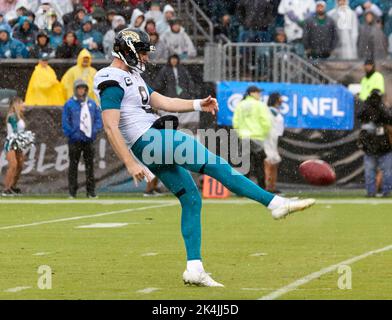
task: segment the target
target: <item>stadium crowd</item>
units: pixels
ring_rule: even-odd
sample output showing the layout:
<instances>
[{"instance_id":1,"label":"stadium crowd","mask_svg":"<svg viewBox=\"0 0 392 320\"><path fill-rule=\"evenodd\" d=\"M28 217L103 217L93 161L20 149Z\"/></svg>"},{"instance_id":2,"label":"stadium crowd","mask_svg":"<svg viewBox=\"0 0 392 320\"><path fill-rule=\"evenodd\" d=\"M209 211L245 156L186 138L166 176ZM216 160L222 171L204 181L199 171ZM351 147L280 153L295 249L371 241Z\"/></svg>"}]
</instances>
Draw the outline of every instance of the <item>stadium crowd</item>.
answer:
<instances>
[{"instance_id":1,"label":"stadium crowd","mask_svg":"<svg viewBox=\"0 0 392 320\"><path fill-rule=\"evenodd\" d=\"M172 54L177 54L182 60L195 57L197 53L195 46L185 30L170 1L136 0L0 0L0 58L38 58L41 52L49 53L50 58L76 58L82 48L88 49L94 58L109 58L115 33L127 26L147 31L157 49L151 59L166 59ZM217 37L222 34L234 42L275 42L292 44L297 54L311 58L361 59L370 57L383 59L392 56L392 2L388 0L261 0L257 1L245 0L197 0L198 5L205 11L215 25L214 32Z\"/></svg>"},{"instance_id":2,"label":"stadium crowd","mask_svg":"<svg viewBox=\"0 0 392 320\"><path fill-rule=\"evenodd\" d=\"M0 0L0 58L39 58L42 53L47 53L50 58L76 59L81 49L87 49L94 58L110 58L115 33L126 27L131 27L145 31L150 35L153 43L157 49L151 59L167 59L171 54L176 54L182 59L196 57L196 48L182 26L181 20L177 18L173 7L168 3L160 1L118 0Z\"/></svg>"},{"instance_id":3,"label":"stadium crowd","mask_svg":"<svg viewBox=\"0 0 392 320\"><path fill-rule=\"evenodd\" d=\"M298 54L311 58L360 59L371 57L378 59L386 58L392 56L392 2L388 0L328 0L324 1L308 0L261 0L257 1L247 0L229 0L225 1L213 0L197 0L199 4L212 20L215 25L215 33L218 37L222 33L232 41L247 42L275 42L292 44Z\"/></svg>"}]
</instances>

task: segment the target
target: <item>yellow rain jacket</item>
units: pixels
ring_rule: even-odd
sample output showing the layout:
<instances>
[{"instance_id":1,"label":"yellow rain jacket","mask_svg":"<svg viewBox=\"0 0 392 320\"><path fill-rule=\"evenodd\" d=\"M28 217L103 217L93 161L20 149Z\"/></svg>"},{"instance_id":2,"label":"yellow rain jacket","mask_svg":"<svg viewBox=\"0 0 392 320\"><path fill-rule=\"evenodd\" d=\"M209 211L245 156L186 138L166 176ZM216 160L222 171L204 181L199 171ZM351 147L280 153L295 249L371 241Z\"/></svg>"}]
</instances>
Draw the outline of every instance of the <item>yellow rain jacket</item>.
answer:
<instances>
[{"instance_id":1,"label":"yellow rain jacket","mask_svg":"<svg viewBox=\"0 0 392 320\"><path fill-rule=\"evenodd\" d=\"M365 101L370 95L373 90L376 89L380 90L383 95L385 92L385 86L384 79L383 75L379 72L375 72L368 78L366 77L362 78L361 83L361 89L360 94L359 96L360 100Z\"/></svg>"},{"instance_id":2,"label":"yellow rain jacket","mask_svg":"<svg viewBox=\"0 0 392 320\"><path fill-rule=\"evenodd\" d=\"M95 68L91 67L91 63L92 57L89 51L84 48L79 54L77 60L77 64L69 69L64 75L61 80L61 84L63 85L64 91L64 97L66 101L74 95L74 82L79 79L83 80L87 83L89 87L89 91L88 96L95 101L98 102L96 97L93 91L93 83L94 77L97 71ZM84 57L89 57L89 63L87 68L82 67L82 62Z\"/></svg>"},{"instance_id":3,"label":"yellow rain jacket","mask_svg":"<svg viewBox=\"0 0 392 320\"><path fill-rule=\"evenodd\" d=\"M65 101L63 97L62 86L58 80L55 72L49 65L44 68L41 64L37 64L29 82L25 98L25 104L28 106L60 106L64 105Z\"/></svg>"},{"instance_id":4,"label":"yellow rain jacket","mask_svg":"<svg viewBox=\"0 0 392 320\"><path fill-rule=\"evenodd\" d=\"M247 138L259 140L263 142L269 133L272 126L272 117L268 107L262 102L253 97L249 96L245 98L245 99L238 103L235 109L233 117L233 127L237 132L240 138Z\"/></svg>"}]
</instances>

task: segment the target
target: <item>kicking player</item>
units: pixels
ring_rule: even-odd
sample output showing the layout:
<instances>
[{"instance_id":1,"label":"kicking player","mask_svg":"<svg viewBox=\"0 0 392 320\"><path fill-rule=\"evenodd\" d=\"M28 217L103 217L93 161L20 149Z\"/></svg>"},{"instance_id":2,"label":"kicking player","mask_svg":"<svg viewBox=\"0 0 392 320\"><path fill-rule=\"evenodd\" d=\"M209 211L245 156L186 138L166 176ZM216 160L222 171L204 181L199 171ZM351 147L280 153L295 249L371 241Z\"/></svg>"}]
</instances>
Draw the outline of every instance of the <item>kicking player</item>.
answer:
<instances>
[{"instance_id":1,"label":"kicking player","mask_svg":"<svg viewBox=\"0 0 392 320\"><path fill-rule=\"evenodd\" d=\"M215 281L205 272L201 259L201 223L200 218L202 202L199 192L188 170L209 175L219 181L237 195L253 199L268 208L275 219L281 219L290 213L308 208L315 203L315 199L291 200L267 192L245 177L237 172L223 159L212 153L192 137L174 129L165 128L164 120L156 115L153 109L171 112L182 112L201 111L215 113L218 109L217 101L209 96L205 99L187 100L163 96L146 85L140 74L145 70L145 65L148 61L148 52L155 49L150 44L149 36L143 31L127 28L117 34L113 47L113 61L110 66L104 68L97 72L94 81L94 90L100 101L104 126L108 139L115 152L124 164L136 183L144 179L149 180L151 171L179 199L182 208L181 229L185 244L187 256L187 265L183 277L184 283L212 287L222 287L223 285ZM154 158L160 161L151 161L151 150ZM188 153L184 161L183 151Z\"/></svg>"}]
</instances>

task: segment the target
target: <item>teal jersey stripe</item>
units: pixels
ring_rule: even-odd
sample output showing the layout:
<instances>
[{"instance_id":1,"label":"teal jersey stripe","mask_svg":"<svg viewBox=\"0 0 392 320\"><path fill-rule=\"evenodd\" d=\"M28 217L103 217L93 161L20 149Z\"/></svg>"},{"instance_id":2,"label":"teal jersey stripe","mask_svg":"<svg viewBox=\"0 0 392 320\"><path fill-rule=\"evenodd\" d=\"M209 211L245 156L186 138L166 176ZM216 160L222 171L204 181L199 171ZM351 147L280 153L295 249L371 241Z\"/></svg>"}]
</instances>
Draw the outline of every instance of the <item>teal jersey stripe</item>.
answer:
<instances>
[{"instance_id":1,"label":"teal jersey stripe","mask_svg":"<svg viewBox=\"0 0 392 320\"><path fill-rule=\"evenodd\" d=\"M120 109L121 107L121 102L124 96L124 91L121 87L117 86L112 86L104 89L100 94L101 110L103 111L109 109Z\"/></svg>"}]
</instances>

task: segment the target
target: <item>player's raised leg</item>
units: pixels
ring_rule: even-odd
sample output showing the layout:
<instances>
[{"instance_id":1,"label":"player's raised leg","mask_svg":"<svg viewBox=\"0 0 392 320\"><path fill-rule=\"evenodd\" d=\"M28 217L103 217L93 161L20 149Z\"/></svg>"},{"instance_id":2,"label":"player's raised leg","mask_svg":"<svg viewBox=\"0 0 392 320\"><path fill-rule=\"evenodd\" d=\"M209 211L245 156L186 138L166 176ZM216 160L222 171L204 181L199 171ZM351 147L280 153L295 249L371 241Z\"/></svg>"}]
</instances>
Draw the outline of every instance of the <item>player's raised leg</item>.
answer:
<instances>
[{"instance_id":1,"label":"player's raised leg","mask_svg":"<svg viewBox=\"0 0 392 320\"><path fill-rule=\"evenodd\" d=\"M187 169L192 171L206 174L218 180L231 191L238 195L252 199L262 204L271 210L272 217L275 219L280 219L285 217L291 213L303 210L311 206L315 203L315 199L290 199L279 196L266 191L237 171L230 166L227 161L211 152L206 148L202 144L192 137L180 131L177 131L171 134L166 130L161 132L166 136L162 138L166 145L171 142L167 140L173 136L174 149L178 148L189 151L193 148L193 152L194 158L190 160L187 156L185 162L181 161L181 165ZM174 152L174 162L179 163L181 159L176 159L176 155L181 154Z\"/></svg>"}]
</instances>

